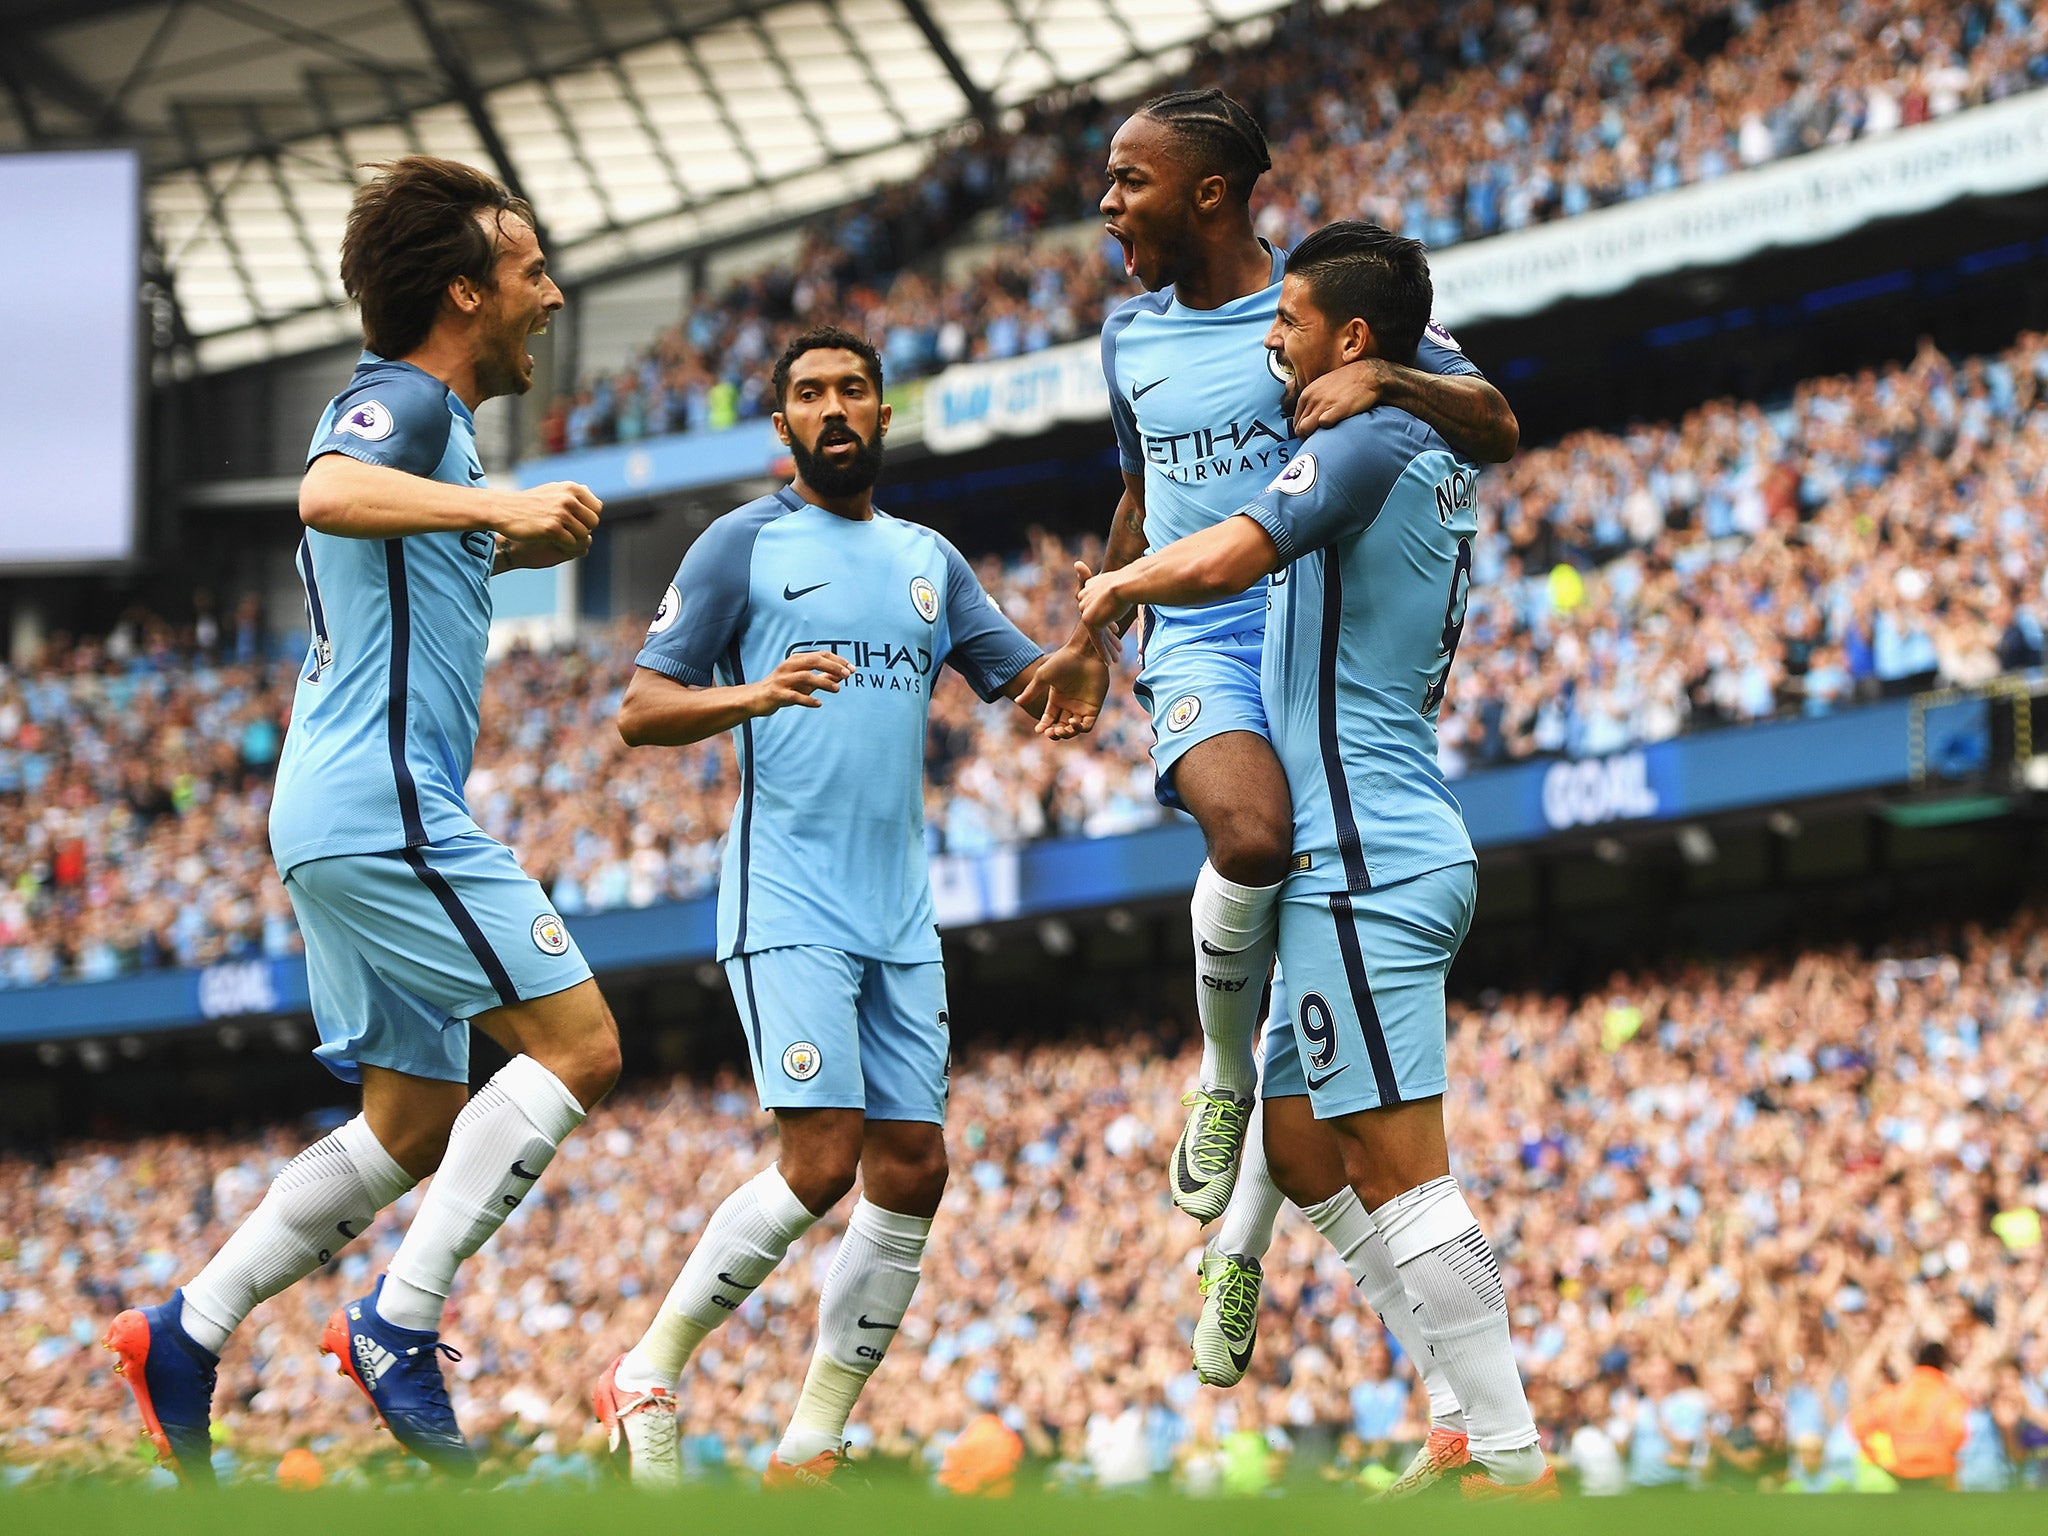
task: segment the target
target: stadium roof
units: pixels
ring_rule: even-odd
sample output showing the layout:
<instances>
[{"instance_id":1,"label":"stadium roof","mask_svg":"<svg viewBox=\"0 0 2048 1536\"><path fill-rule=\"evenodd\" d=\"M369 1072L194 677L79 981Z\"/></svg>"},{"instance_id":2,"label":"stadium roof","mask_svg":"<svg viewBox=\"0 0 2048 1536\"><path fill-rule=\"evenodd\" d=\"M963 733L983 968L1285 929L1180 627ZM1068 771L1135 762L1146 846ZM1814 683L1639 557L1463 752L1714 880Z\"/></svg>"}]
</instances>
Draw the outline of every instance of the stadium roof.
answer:
<instances>
[{"instance_id":1,"label":"stadium roof","mask_svg":"<svg viewBox=\"0 0 2048 1536\"><path fill-rule=\"evenodd\" d=\"M412 151L445 154L493 169L533 200L560 272L582 277L826 208L915 169L938 137L1061 87L1090 82L1111 94L1136 89L1183 62L1190 44L1271 14L1283 0L154 0L0 0L0 149L101 142L138 143L147 162L151 283L160 341L191 346L202 367L216 367L325 344L352 333L335 274L335 252L357 165Z\"/></svg>"}]
</instances>

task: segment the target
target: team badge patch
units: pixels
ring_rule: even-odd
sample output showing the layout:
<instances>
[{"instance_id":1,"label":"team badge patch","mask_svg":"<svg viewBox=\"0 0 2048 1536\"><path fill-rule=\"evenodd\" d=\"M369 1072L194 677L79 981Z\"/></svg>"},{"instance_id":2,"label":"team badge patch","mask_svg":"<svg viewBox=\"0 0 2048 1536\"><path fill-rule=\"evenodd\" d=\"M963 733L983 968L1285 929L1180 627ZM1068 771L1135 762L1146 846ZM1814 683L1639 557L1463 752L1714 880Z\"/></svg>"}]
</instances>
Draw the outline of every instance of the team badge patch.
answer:
<instances>
[{"instance_id":1,"label":"team badge patch","mask_svg":"<svg viewBox=\"0 0 2048 1536\"><path fill-rule=\"evenodd\" d=\"M1190 694L1182 696L1173 702L1166 713L1165 719L1166 727L1170 732L1177 733L1184 731L1197 719L1201 710L1201 702L1198 695Z\"/></svg>"},{"instance_id":2,"label":"team badge patch","mask_svg":"<svg viewBox=\"0 0 2048 1536\"><path fill-rule=\"evenodd\" d=\"M1268 371L1278 380L1284 384L1292 382L1294 371L1282 352L1271 348L1265 348Z\"/></svg>"},{"instance_id":3,"label":"team badge patch","mask_svg":"<svg viewBox=\"0 0 2048 1536\"><path fill-rule=\"evenodd\" d=\"M816 1077L822 1066L822 1053L815 1044L807 1041L799 1041L789 1046L782 1055L783 1070L788 1077L797 1081L808 1081Z\"/></svg>"},{"instance_id":4,"label":"team badge patch","mask_svg":"<svg viewBox=\"0 0 2048 1536\"><path fill-rule=\"evenodd\" d=\"M649 635L660 634L672 626L678 616L680 604L680 596L677 588L672 583L665 591L648 630Z\"/></svg>"},{"instance_id":5,"label":"team badge patch","mask_svg":"<svg viewBox=\"0 0 2048 1536\"><path fill-rule=\"evenodd\" d=\"M1427 324L1425 333L1427 337L1445 348L1462 353L1462 348L1451 332L1433 317Z\"/></svg>"},{"instance_id":6,"label":"team badge patch","mask_svg":"<svg viewBox=\"0 0 2048 1536\"><path fill-rule=\"evenodd\" d=\"M566 929L557 915L550 913L544 913L534 920L531 930L532 941L540 951L551 956L562 956L569 947L569 937Z\"/></svg>"},{"instance_id":7,"label":"team badge patch","mask_svg":"<svg viewBox=\"0 0 2048 1536\"><path fill-rule=\"evenodd\" d=\"M928 623L935 622L938 615L939 605L938 595L932 583L920 575L910 583L910 595L918 614Z\"/></svg>"},{"instance_id":8,"label":"team badge patch","mask_svg":"<svg viewBox=\"0 0 2048 1536\"><path fill-rule=\"evenodd\" d=\"M394 429L394 420L388 408L375 399L355 405L341 415L334 424L334 431L355 435L367 441L379 441L388 437Z\"/></svg>"},{"instance_id":9,"label":"team badge patch","mask_svg":"<svg viewBox=\"0 0 2048 1536\"><path fill-rule=\"evenodd\" d=\"M1268 487L1283 494L1294 495L1304 494L1315 485L1317 474L1317 465L1313 453L1303 452L1294 456Z\"/></svg>"}]
</instances>

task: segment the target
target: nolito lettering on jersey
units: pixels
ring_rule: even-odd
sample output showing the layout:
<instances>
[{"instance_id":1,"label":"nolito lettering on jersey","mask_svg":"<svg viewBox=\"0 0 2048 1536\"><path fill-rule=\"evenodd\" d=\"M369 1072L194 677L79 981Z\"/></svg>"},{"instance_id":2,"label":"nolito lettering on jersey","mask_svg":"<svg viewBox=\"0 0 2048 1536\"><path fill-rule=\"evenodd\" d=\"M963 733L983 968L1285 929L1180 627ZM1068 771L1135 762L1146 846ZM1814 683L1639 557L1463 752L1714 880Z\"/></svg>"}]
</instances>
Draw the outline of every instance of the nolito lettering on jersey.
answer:
<instances>
[{"instance_id":1,"label":"nolito lettering on jersey","mask_svg":"<svg viewBox=\"0 0 2048 1536\"><path fill-rule=\"evenodd\" d=\"M1434 496L1436 509L1440 524L1447 526L1456 512L1472 510L1478 471L1460 467L1434 486Z\"/></svg>"},{"instance_id":2,"label":"nolito lettering on jersey","mask_svg":"<svg viewBox=\"0 0 2048 1536\"><path fill-rule=\"evenodd\" d=\"M874 641L848 638L798 640L786 647L784 659L805 652L827 652L845 659L857 670L844 681L843 688L851 690L908 692L921 695L933 667L932 653L926 648L898 644L886 639Z\"/></svg>"},{"instance_id":3,"label":"nolito lettering on jersey","mask_svg":"<svg viewBox=\"0 0 2048 1536\"><path fill-rule=\"evenodd\" d=\"M1225 426L1201 428L1174 434L1144 434L1146 458L1170 479L1190 484L1238 474L1274 473L1289 460L1293 446L1286 433L1255 417L1246 425L1233 420Z\"/></svg>"}]
</instances>

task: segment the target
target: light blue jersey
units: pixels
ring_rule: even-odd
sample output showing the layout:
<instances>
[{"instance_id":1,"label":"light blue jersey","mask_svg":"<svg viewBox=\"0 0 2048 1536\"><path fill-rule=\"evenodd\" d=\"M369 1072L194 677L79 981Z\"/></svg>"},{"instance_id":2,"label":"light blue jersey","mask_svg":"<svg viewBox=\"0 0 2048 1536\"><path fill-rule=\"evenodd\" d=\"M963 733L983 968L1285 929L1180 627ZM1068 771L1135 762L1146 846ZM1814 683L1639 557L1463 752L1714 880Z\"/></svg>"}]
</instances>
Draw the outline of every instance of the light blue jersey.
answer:
<instances>
[{"instance_id":1,"label":"light blue jersey","mask_svg":"<svg viewBox=\"0 0 2048 1536\"><path fill-rule=\"evenodd\" d=\"M1268 247L1272 257L1271 285L1209 311L1180 305L1171 287L1133 298L1116 309L1102 327L1102 361L1123 470L1145 478L1145 530L1155 550L1229 517L1274 476L1300 447L1280 403L1287 383L1264 342L1277 310L1286 254ZM1175 639L1233 635L1258 628L1264 618L1264 590L1257 586L1240 597L1200 607L1160 607L1152 622ZM1448 332L1433 323L1418 352L1416 367L1440 375L1478 375Z\"/></svg>"},{"instance_id":2,"label":"light blue jersey","mask_svg":"<svg viewBox=\"0 0 2048 1536\"><path fill-rule=\"evenodd\" d=\"M491 605L488 583L495 557L495 538L488 532L425 534L380 540L343 538L307 529L296 557L306 593L312 643L296 691L270 816L271 845L281 875L308 859L419 848L477 828L463 796L475 746ZM307 463L331 452L458 486L482 482L471 412L440 380L416 367L364 352L346 389L326 409L308 452Z\"/></svg>"},{"instance_id":3,"label":"light blue jersey","mask_svg":"<svg viewBox=\"0 0 2048 1536\"><path fill-rule=\"evenodd\" d=\"M308 529L297 552L312 636L282 754L270 820L273 853L305 941L318 1060L350 1083L369 1065L423 1079L468 1082L469 1018L560 992L588 981L590 969L540 886L520 869L512 853L477 829L463 798L477 736L496 538L486 531L353 540ZM330 452L459 486L482 482L471 413L441 381L414 366L364 353L346 390L328 406L308 452L308 463Z\"/></svg>"},{"instance_id":4,"label":"light blue jersey","mask_svg":"<svg viewBox=\"0 0 2048 1536\"><path fill-rule=\"evenodd\" d=\"M1366 892L1475 858L1460 810L1437 764L1436 719L1464 621L1471 578L1477 472L1424 423L1399 409L1383 408L1322 430L1243 512L1265 528L1287 566L1272 578L1260 685L1271 737L1293 791L1295 868L1287 892Z\"/></svg>"},{"instance_id":5,"label":"light blue jersey","mask_svg":"<svg viewBox=\"0 0 2048 1536\"><path fill-rule=\"evenodd\" d=\"M812 505L787 488L718 518L691 546L651 625L637 664L694 687L759 681L791 654L829 650L854 666L838 693L818 693L821 708L790 707L736 728L741 790L726 849L719 893L719 959L786 946L814 946L901 965L940 959L925 850L923 772L930 691L939 664L953 665L985 701L993 698L1042 652L994 605L957 549L932 530L884 515L854 522Z\"/></svg>"}]
</instances>

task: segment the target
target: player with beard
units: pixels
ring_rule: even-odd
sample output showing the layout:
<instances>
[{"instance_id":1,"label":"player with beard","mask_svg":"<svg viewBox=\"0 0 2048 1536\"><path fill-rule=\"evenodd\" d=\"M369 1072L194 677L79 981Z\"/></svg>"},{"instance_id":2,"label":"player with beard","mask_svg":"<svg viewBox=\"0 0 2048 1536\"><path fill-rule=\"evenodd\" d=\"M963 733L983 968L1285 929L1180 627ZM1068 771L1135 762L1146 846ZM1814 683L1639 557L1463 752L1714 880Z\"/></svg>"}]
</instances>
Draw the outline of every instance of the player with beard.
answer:
<instances>
[{"instance_id":1,"label":"player with beard","mask_svg":"<svg viewBox=\"0 0 2048 1536\"><path fill-rule=\"evenodd\" d=\"M1147 607L1135 695L1153 716L1158 798L1195 816L1208 846L1192 904L1198 1011L1205 1038L1199 1083L1169 1171L1174 1202L1204 1223L1223 1217L1202 1258L1203 1307L1192 1341L1197 1375L1214 1386L1239 1381L1253 1354L1264 1255L1285 1192L1346 1257L1354 1277L1428 1380L1434 1431L1399 1491L1417 1491L1466 1457L1459 1404L1415 1336L1392 1264L1352 1191L1329 1171L1338 1166L1330 1132L1314 1120L1290 1022L1285 980L1275 974L1263 1069L1254 1061L1261 995L1276 949L1278 898L1292 858L1288 783L1271 744L1258 686L1266 607L1264 582L1231 599L1199 607ZM1376 407L1400 407L1427 423L1476 463L1511 457L1519 435L1508 405L1434 321L1412 359L1357 358L1288 398L1285 361L1264 346L1277 309L1285 256L1255 235L1250 194L1270 161L1263 132L1244 106L1214 89L1160 96L1123 123L1111 145L1102 211L1130 272L1148 291L1118 308L1103 326L1103 363L1125 480L1103 563L1106 573L1230 516L1291 459L1311 433Z\"/></svg>"},{"instance_id":2,"label":"player with beard","mask_svg":"<svg viewBox=\"0 0 2048 1536\"><path fill-rule=\"evenodd\" d=\"M1048 656L1005 617L957 550L932 530L888 516L872 503L888 421L879 355L863 337L826 327L795 339L774 368L775 425L796 466L792 485L717 519L691 547L656 613L620 710L619 731L631 746L679 746L734 733L742 782L720 882L718 952L732 985L761 1102L777 1119L779 1158L717 1208L644 1337L602 1374L592 1404L635 1483L660 1487L680 1480L676 1387L693 1350L766 1279L796 1239L849 1192L858 1171L864 1186L821 1294L817 1346L790 1422L766 1471L768 1486L823 1484L841 1463L847 1417L905 1315L948 1173L942 1125L948 1092L949 1020L925 851L923 769L930 691L939 664L952 665L985 701L1011 697L1055 740L1091 730L1107 688L1107 668L1085 631Z\"/></svg>"}]
</instances>

